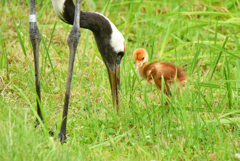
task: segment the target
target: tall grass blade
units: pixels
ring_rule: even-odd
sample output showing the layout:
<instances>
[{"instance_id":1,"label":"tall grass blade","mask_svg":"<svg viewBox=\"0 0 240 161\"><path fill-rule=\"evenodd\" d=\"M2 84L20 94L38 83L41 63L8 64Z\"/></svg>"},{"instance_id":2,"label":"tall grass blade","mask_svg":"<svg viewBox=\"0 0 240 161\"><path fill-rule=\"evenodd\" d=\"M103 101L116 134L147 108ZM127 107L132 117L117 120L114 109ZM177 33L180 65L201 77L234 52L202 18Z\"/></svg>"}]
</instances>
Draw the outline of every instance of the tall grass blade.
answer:
<instances>
[{"instance_id":1,"label":"tall grass blade","mask_svg":"<svg viewBox=\"0 0 240 161\"><path fill-rule=\"evenodd\" d=\"M214 65L210 78L210 81L212 79L213 75L214 74L218 63L221 57L223 52L221 50L218 56L217 56L215 60L213 65ZM223 51L224 49L229 37L227 36L226 36L223 43L222 48Z\"/></svg>"},{"instance_id":2,"label":"tall grass blade","mask_svg":"<svg viewBox=\"0 0 240 161\"><path fill-rule=\"evenodd\" d=\"M56 77L55 73L51 59L49 52L49 50L48 49L51 42L49 42L48 48L46 44L46 43L44 39L42 39L43 44L47 54L47 57L49 61L51 69L51 74L52 72L56 81ZM51 38L50 39L51 41Z\"/></svg>"}]
</instances>

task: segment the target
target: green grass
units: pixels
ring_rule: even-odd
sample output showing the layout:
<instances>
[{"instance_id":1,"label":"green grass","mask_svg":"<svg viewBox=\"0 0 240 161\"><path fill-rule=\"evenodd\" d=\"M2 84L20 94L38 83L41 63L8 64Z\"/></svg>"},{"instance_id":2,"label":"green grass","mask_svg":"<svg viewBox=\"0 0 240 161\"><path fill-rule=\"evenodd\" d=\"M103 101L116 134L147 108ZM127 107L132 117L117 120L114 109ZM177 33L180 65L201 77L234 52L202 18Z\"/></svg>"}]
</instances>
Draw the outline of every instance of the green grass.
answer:
<instances>
[{"instance_id":1,"label":"green grass","mask_svg":"<svg viewBox=\"0 0 240 161\"><path fill-rule=\"evenodd\" d=\"M50 0L42 1L36 0L37 8L38 24L42 37L40 50L42 106L46 126L34 128L34 122L36 118L36 99L32 50L29 38L29 28L28 19L30 2L25 0L0 0L0 122L0 160L237 160L235 154L240 152L240 110L240 31L240 6L237 1L209 0L198 1L194 0L184 2L175 0L167 1L148 1L84 0L80 9L104 13L117 27L125 37L126 52L121 64L121 110L118 115L113 109L107 72L99 53L92 33L86 30L81 30L82 35L78 46L73 78L69 109L66 144L61 145L57 139L61 124L62 112L66 81L68 58L67 36L71 30L71 26L65 24L58 19L54 12ZM182 95L173 94L173 98L169 100L162 92L158 92L154 86L146 85L146 82L139 79L135 71L135 64L132 54L135 49L140 47L146 48L150 56L150 62L161 61L173 63L181 67L188 75L188 81L186 89ZM52 140L47 133L48 128L55 130L55 135ZM165 100L171 101L168 107L164 105Z\"/></svg>"}]
</instances>

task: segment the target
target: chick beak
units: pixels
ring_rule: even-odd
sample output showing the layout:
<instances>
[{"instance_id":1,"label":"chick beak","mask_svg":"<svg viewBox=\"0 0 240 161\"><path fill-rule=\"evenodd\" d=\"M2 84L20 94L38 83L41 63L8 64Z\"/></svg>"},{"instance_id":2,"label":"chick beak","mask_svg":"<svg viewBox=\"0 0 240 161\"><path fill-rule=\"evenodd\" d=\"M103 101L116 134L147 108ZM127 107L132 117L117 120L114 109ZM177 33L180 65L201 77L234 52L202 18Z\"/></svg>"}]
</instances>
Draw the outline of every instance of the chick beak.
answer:
<instances>
[{"instance_id":1,"label":"chick beak","mask_svg":"<svg viewBox=\"0 0 240 161\"><path fill-rule=\"evenodd\" d=\"M137 69L141 67L143 63L142 61L138 61L136 62L137 64Z\"/></svg>"}]
</instances>

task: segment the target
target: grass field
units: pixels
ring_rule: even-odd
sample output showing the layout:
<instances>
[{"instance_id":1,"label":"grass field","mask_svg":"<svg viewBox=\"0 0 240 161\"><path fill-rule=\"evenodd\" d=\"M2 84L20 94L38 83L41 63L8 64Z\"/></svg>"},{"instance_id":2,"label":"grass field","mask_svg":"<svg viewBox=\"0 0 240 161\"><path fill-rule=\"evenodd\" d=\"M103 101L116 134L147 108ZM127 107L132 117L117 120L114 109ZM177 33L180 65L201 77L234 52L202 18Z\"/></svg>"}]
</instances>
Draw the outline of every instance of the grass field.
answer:
<instances>
[{"instance_id":1,"label":"grass field","mask_svg":"<svg viewBox=\"0 0 240 161\"><path fill-rule=\"evenodd\" d=\"M126 51L121 64L121 110L119 114L112 107L111 93L106 68L98 51L93 35L90 31L82 29L74 69L69 109L66 144L61 145L57 138L60 129L67 73L68 55L67 36L72 28L58 19L54 11L50 0L37 0L38 26L42 35L40 51L40 60L42 106L46 126L35 128L36 110L36 99L32 48L30 43L28 18L30 7L30 0L0 0L0 128L0 160L163 160L238 160L235 155L240 152L240 25L240 0L194 0L190 1L165 0L161 1L135 0L130 1L118 0L88 0L82 1L81 10L101 12L108 17L125 37ZM159 61L173 63L181 67L188 75L188 81L186 89L182 95L174 94L171 100L153 86L147 85L145 81L139 79L135 71L135 64L132 54L135 49L141 47L146 48L150 56L150 62ZM47 128L55 130L55 136L50 139ZM164 106L164 101L171 101L168 106Z\"/></svg>"}]
</instances>

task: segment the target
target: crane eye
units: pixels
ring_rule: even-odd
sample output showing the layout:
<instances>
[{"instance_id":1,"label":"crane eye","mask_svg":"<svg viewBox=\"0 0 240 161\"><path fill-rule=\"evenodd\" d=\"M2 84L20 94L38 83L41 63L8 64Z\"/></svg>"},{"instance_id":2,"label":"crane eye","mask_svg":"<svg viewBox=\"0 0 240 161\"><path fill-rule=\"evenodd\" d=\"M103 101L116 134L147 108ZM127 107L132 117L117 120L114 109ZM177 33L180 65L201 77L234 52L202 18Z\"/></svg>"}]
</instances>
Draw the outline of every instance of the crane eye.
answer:
<instances>
[{"instance_id":1,"label":"crane eye","mask_svg":"<svg viewBox=\"0 0 240 161\"><path fill-rule=\"evenodd\" d=\"M124 52L120 52L116 55L122 58L124 56Z\"/></svg>"},{"instance_id":2,"label":"crane eye","mask_svg":"<svg viewBox=\"0 0 240 161\"><path fill-rule=\"evenodd\" d=\"M144 57L141 59L144 60Z\"/></svg>"},{"instance_id":3,"label":"crane eye","mask_svg":"<svg viewBox=\"0 0 240 161\"><path fill-rule=\"evenodd\" d=\"M117 54L116 63L119 64L120 64L121 60L124 55L124 52L120 52Z\"/></svg>"}]
</instances>

